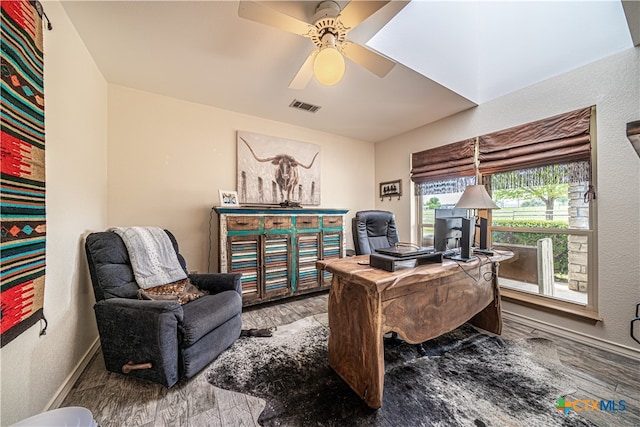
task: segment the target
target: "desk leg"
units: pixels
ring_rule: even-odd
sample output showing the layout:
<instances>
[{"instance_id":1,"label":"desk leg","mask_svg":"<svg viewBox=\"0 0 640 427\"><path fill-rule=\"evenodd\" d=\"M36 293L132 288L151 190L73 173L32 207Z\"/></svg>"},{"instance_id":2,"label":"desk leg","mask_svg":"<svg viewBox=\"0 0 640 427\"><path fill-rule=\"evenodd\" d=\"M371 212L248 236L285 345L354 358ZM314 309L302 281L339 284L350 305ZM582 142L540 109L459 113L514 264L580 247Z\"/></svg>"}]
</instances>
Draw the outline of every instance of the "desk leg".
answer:
<instances>
[{"instance_id":1,"label":"desk leg","mask_svg":"<svg viewBox=\"0 0 640 427\"><path fill-rule=\"evenodd\" d=\"M381 320L381 303L379 295L369 291L364 287L350 282L334 274L328 301L328 311L330 331L328 345L329 364L352 389L372 408L380 408L382 404L384 373L384 355Z\"/></svg>"},{"instance_id":2,"label":"desk leg","mask_svg":"<svg viewBox=\"0 0 640 427\"><path fill-rule=\"evenodd\" d=\"M493 264L493 274L492 283L494 296L493 301L471 319L468 321L473 325L489 332L500 335L502 330L501 301L498 282L498 273L499 263L495 262Z\"/></svg>"}]
</instances>

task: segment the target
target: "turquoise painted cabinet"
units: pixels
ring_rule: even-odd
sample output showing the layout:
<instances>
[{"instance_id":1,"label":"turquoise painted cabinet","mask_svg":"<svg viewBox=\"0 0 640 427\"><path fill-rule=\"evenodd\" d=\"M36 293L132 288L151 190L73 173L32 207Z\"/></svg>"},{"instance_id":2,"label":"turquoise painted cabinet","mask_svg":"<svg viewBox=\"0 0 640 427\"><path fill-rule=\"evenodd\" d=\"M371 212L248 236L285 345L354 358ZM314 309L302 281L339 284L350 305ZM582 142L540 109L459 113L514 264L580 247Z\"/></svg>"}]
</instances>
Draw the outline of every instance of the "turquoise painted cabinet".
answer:
<instances>
[{"instance_id":1,"label":"turquoise painted cabinet","mask_svg":"<svg viewBox=\"0 0 640 427\"><path fill-rule=\"evenodd\" d=\"M242 272L243 305L251 305L295 295L327 289L331 283L331 273L316 270L316 261L343 257L345 253L344 231L346 210L340 209L307 209L215 207L218 218L218 248L220 272Z\"/></svg>"}]
</instances>

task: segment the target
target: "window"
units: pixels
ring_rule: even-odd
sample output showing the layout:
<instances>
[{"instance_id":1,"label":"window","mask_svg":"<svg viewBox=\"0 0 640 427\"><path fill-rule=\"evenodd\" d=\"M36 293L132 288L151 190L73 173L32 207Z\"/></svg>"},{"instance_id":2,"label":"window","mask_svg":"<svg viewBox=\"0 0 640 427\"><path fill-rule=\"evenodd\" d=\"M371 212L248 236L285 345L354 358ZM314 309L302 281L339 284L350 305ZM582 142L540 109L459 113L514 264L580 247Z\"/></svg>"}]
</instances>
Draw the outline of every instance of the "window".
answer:
<instances>
[{"instance_id":1,"label":"window","mask_svg":"<svg viewBox=\"0 0 640 427\"><path fill-rule=\"evenodd\" d=\"M485 177L491 189L493 201L502 209L491 211L491 241L494 248L510 249L515 255L514 259L502 264L500 272L500 285L506 288L566 301L584 306L589 306L590 265L590 250L593 246L593 235L591 224L590 204L584 199L589 190L588 165L585 161L504 172Z\"/></svg>"},{"instance_id":2,"label":"window","mask_svg":"<svg viewBox=\"0 0 640 427\"><path fill-rule=\"evenodd\" d=\"M534 122L413 154L412 159L412 175L418 200L418 241L425 246L432 245L436 208L453 207L466 186L481 180L500 209L488 211L490 245L497 249L506 248L514 252L514 258L501 264L499 283L510 299L561 310L591 319L597 319L595 224L593 201L595 197L593 174L591 163L591 148L595 133L595 107L588 107Z\"/></svg>"},{"instance_id":3,"label":"window","mask_svg":"<svg viewBox=\"0 0 640 427\"><path fill-rule=\"evenodd\" d=\"M418 234L417 242L423 246L433 246L433 237L435 221L435 208L452 208L457 201L467 185L475 184L475 156L476 138L461 141L412 154L412 163L411 178L415 185L415 193L418 198L417 226Z\"/></svg>"},{"instance_id":4,"label":"window","mask_svg":"<svg viewBox=\"0 0 640 427\"><path fill-rule=\"evenodd\" d=\"M467 185L475 184L475 177L462 177L437 181L432 181L415 187L419 189L418 208L418 241L421 246L434 246L434 233L436 209L452 209L460 198Z\"/></svg>"}]
</instances>

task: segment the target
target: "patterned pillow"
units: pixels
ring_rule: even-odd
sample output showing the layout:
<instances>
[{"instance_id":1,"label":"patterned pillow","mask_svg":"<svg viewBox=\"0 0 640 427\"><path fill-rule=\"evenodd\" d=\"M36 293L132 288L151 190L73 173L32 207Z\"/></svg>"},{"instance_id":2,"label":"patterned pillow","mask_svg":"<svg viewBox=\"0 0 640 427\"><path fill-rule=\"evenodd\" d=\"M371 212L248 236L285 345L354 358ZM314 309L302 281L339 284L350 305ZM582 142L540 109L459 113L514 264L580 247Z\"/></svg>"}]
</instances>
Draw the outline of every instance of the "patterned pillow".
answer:
<instances>
[{"instance_id":1,"label":"patterned pillow","mask_svg":"<svg viewBox=\"0 0 640 427\"><path fill-rule=\"evenodd\" d=\"M189 278L175 282L146 289L138 289L138 298L146 300L155 300L176 301L180 303L181 305L194 300L200 297L208 294L208 293L199 289L191 283Z\"/></svg>"}]
</instances>

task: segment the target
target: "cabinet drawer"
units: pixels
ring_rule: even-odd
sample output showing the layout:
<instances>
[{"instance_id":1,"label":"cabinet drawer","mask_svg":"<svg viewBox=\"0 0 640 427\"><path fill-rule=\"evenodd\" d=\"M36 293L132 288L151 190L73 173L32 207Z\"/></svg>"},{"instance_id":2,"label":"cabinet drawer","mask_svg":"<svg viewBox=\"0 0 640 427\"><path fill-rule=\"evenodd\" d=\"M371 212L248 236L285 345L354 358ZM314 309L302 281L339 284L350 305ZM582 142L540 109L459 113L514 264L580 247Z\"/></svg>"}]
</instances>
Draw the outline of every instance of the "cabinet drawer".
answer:
<instances>
[{"instance_id":1,"label":"cabinet drawer","mask_svg":"<svg viewBox=\"0 0 640 427\"><path fill-rule=\"evenodd\" d=\"M297 228L303 229L308 228L318 228L319 222L319 218L316 216L299 216L296 218L296 222Z\"/></svg>"},{"instance_id":2,"label":"cabinet drawer","mask_svg":"<svg viewBox=\"0 0 640 427\"><path fill-rule=\"evenodd\" d=\"M323 219L323 226L324 228L333 227L342 227L343 223L343 221L342 216L324 216Z\"/></svg>"},{"instance_id":3,"label":"cabinet drawer","mask_svg":"<svg viewBox=\"0 0 640 427\"><path fill-rule=\"evenodd\" d=\"M282 229L289 229L291 226L291 217L285 216L265 216L264 225L265 230Z\"/></svg>"},{"instance_id":4,"label":"cabinet drawer","mask_svg":"<svg viewBox=\"0 0 640 427\"><path fill-rule=\"evenodd\" d=\"M227 230L255 230L259 229L259 217L255 216L231 216L227 218Z\"/></svg>"}]
</instances>

